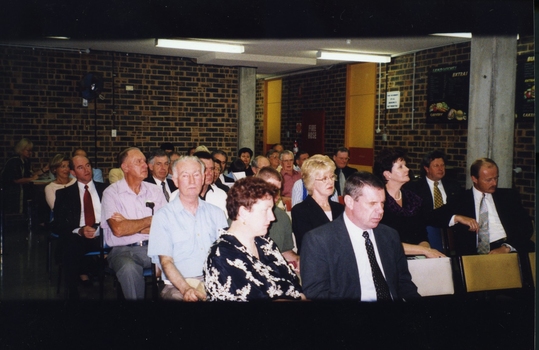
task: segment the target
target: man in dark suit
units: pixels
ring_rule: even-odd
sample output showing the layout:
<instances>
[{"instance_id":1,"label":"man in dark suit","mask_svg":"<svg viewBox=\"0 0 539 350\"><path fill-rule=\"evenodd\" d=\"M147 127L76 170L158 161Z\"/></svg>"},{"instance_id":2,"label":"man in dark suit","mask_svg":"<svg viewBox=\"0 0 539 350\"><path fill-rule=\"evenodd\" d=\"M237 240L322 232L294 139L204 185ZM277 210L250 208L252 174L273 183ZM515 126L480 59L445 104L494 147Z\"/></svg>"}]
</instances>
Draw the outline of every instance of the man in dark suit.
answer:
<instances>
[{"instance_id":1,"label":"man in dark suit","mask_svg":"<svg viewBox=\"0 0 539 350\"><path fill-rule=\"evenodd\" d=\"M456 213L476 218L480 227L478 233L468 231L466 227L459 224L455 226L455 250L458 255L469 255L481 253L487 253L491 254L516 252L523 253L534 251L534 244L530 239L533 233L533 227L531 219L522 206L518 193L511 189L505 189L497 188L498 174L498 167L492 159L482 158L473 162L470 171L473 187L465 192L462 198L458 200L454 206ZM477 247L481 245L480 232L483 226L487 228L489 244L485 252ZM480 218L480 213L486 213L484 217ZM483 202L487 205L482 209Z\"/></svg>"},{"instance_id":2,"label":"man in dark suit","mask_svg":"<svg viewBox=\"0 0 539 350\"><path fill-rule=\"evenodd\" d=\"M158 185L162 190L168 203L171 193L177 189L172 179L166 178L169 172L170 164L170 159L163 149L157 149L151 153L148 157L148 167L150 171L148 177L144 181Z\"/></svg>"},{"instance_id":3,"label":"man in dark suit","mask_svg":"<svg viewBox=\"0 0 539 350\"><path fill-rule=\"evenodd\" d=\"M403 300L418 298L417 288L411 280L406 258L397 231L379 223L382 218L385 199L384 183L371 173L361 171L353 174L347 179L344 191L345 213L329 223L308 232L304 237L301 257L303 290L308 299L351 299L364 301Z\"/></svg>"},{"instance_id":4,"label":"man in dark suit","mask_svg":"<svg viewBox=\"0 0 539 350\"><path fill-rule=\"evenodd\" d=\"M333 157L336 167L335 172L336 178L335 187L339 196L343 196L343 192L346 179L357 170L348 166L349 156L349 151L346 147L342 147L335 150Z\"/></svg>"},{"instance_id":5,"label":"man in dark suit","mask_svg":"<svg viewBox=\"0 0 539 350\"><path fill-rule=\"evenodd\" d=\"M91 284L87 275L88 264L83 264L84 254L90 251L97 251L101 248L98 229L101 212L101 200L103 192L107 184L92 181L92 169L89 159L83 156L75 156L70 161L71 174L76 178L77 182L66 188L57 191L54 209L54 219L52 225L53 231L60 235L63 252L63 262L65 273L65 282L68 287L69 298L78 299L78 291L77 286L80 280L87 285ZM88 209L88 213L93 212L93 219L85 210L85 203L91 203L92 207ZM91 202L85 199L86 190L90 194Z\"/></svg>"},{"instance_id":6,"label":"man in dark suit","mask_svg":"<svg viewBox=\"0 0 539 350\"><path fill-rule=\"evenodd\" d=\"M444 211L448 210L446 204L450 204L463 193L463 189L456 180L445 178L445 172L446 156L441 150L436 150L426 154L421 163L421 173L422 177L416 181L412 181L405 185L407 189L411 190L422 198L422 203L421 207L424 215L429 225L427 228L429 242L432 248L443 251L442 234L441 228L447 227L449 220L445 220L445 222L436 222L437 216ZM436 195L437 190L440 200L435 202ZM441 217L447 219L446 214Z\"/></svg>"}]
</instances>

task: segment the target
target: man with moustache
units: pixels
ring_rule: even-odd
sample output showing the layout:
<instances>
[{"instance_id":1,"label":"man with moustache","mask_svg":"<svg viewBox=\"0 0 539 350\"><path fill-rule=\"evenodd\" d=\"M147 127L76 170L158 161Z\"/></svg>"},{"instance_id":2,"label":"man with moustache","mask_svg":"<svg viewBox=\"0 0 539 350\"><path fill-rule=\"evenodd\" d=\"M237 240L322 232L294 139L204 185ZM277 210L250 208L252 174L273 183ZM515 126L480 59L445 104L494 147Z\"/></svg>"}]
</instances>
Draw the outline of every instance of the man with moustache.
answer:
<instances>
[{"instance_id":1,"label":"man with moustache","mask_svg":"<svg viewBox=\"0 0 539 350\"><path fill-rule=\"evenodd\" d=\"M173 180L178 188L179 194L155 215L150 231L150 241L148 249L148 256L162 269L165 286L161 293L161 297L166 300L194 301L205 300L206 296L201 288L203 287L202 268L209 250L214 241L218 238L218 230L228 226L225 216L222 210L215 206L202 200L199 196L204 183L205 164L198 157L190 156L183 156L175 164L173 171Z\"/></svg>"},{"instance_id":2,"label":"man with moustache","mask_svg":"<svg viewBox=\"0 0 539 350\"><path fill-rule=\"evenodd\" d=\"M103 193L101 220L105 241L112 249L107 258L110 267L114 270L122 288L125 299L130 300L140 300L145 298L145 282L142 269L151 267L151 261L147 254L149 232L153 214L166 204L166 200L161 189L156 185L143 181L149 175L145 155L137 147L130 147L121 152L118 157L125 177L109 186Z\"/></svg>"},{"instance_id":3,"label":"man with moustache","mask_svg":"<svg viewBox=\"0 0 539 350\"><path fill-rule=\"evenodd\" d=\"M518 193L511 189L497 188L498 174L497 164L490 158L480 158L473 162L470 168L470 173L473 184L472 188L465 191L464 195L452 205L455 213L475 218L479 225L478 233L468 231L466 226L458 224L454 227L455 248L457 255L490 254L511 253L509 252L527 253L535 250L533 243L530 239L533 233L533 227L531 219L522 206Z\"/></svg>"},{"instance_id":4,"label":"man with moustache","mask_svg":"<svg viewBox=\"0 0 539 350\"><path fill-rule=\"evenodd\" d=\"M92 181L93 171L91 164L86 156L75 156L69 161L70 174L78 180L73 185L57 191L54 207L54 219L51 225L54 232L58 233L62 241L63 251L63 264L65 271L65 282L68 289L68 299L78 299L79 295L77 285L81 279L83 286L91 283L87 274L89 266L84 260L84 254L91 251L99 251L101 247L99 240L99 222L101 218L101 199L107 184Z\"/></svg>"},{"instance_id":5,"label":"man with moustache","mask_svg":"<svg viewBox=\"0 0 539 350\"><path fill-rule=\"evenodd\" d=\"M406 258L397 231L379 223L383 217L385 197L384 184L373 174L363 171L352 174L347 180L344 192L345 212L333 221L310 231L303 238L301 255L302 267L302 285L306 298L316 300L357 300L369 302L374 301L394 301L418 298L417 288L411 280Z\"/></svg>"}]
</instances>

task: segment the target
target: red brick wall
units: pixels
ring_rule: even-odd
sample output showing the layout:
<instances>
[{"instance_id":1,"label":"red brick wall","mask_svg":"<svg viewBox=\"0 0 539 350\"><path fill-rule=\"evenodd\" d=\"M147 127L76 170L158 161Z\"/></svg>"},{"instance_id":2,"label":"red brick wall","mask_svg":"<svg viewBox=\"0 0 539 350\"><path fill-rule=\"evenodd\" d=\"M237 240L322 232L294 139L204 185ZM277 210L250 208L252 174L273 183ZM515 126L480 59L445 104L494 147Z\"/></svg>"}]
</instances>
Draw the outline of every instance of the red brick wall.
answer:
<instances>
[{"instance_id":1,"label":"red brick wall","mask_svg":"<svg viewBox=\"0 0 539 350\"><path fill-rule=\"evenodd\" d=\"M90 101L88 107L82 107L82 98L78 90L79 83L87 72L98 72L104 79L103 99L97 100L98 166L106 174L110 168L115 166L115 154L126 147L134 145L145 151L158 147L164 141L171 142L183 152L192 145L205 145L211 149L221 148L230 154L237 152L238 92L238 68L197 65L190 60L181 58L101 52L86 54L1 47L0 52L0 109L1 121L0 168L11 153L14 146L22 137L27 137L34 142L34 159L44 165L55 153L70 153L76 147L85 147L93 161L94 149L94 102ZM112 139L111 134L114 118L118 136ZM125 85L133 86L134 91L126 91Z\"/></svg>"}]
</instances>

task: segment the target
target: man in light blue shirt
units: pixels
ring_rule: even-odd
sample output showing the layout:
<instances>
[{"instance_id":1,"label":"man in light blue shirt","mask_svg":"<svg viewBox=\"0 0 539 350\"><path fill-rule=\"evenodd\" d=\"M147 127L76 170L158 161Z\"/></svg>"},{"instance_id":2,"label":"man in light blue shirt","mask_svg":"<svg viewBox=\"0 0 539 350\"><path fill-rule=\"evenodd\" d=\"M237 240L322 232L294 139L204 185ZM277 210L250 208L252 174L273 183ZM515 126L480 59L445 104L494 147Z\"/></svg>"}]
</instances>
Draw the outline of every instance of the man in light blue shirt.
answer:
<instances>
[{"instance_id":1,"label":"man in light blue shirt","mask_svg":"<svg viewBox=\"0 0 539 350\"><path fill-rule=\"evenodd\" d=\"M150 230L148 253L154 263L158 264L162 271L165 282L165 286L161 293L163 299L173 300L196 301L206 299L205 293L194 286L190 281L202 281L202 269L211 245L218 237L218 230L228 226L224 213L221 209L200 199L199 195L204 181L204 164L197 157L189 156L183 156L174 164L173 173L173 180L180 194L155 214Z\"/></svg>"}]
</instances>

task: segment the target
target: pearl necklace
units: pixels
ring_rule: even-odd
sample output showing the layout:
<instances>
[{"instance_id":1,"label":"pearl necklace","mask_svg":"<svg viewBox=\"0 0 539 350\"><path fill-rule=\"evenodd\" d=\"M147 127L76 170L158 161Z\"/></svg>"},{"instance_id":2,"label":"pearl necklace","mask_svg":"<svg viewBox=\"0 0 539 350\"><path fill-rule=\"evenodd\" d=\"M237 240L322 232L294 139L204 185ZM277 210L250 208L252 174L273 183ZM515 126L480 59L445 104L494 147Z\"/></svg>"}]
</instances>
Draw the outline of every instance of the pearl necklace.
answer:
<instances>
[{"instance_id":1,"label":"pearl necklace","mask_svg":"<svg viewBox=\"0 0 539 350\"><path fill-rule=\"evenodd\" d=\"M394 199L397 201L401 200L402 198L402 193L399 189L399 197L398 199L395 195Z\"/></svg>"}]
</instances>

